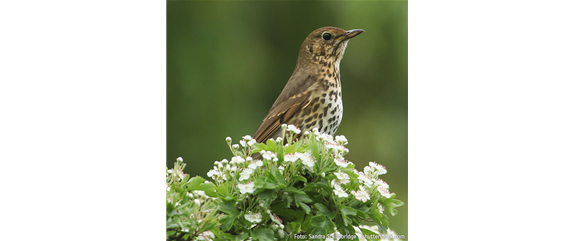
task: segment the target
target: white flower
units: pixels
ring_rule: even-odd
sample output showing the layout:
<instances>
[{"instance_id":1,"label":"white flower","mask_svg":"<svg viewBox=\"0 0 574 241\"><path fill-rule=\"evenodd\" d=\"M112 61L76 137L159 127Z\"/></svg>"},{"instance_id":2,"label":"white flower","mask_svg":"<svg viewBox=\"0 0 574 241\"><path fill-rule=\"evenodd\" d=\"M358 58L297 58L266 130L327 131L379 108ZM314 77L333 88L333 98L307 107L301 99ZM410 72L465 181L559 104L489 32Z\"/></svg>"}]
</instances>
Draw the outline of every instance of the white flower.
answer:
<instances>
[{"instance_id":1,"label":"white flower","mask_svg":"<svg viewBox=\"0 0 574 241\"><path fill-rule=\"evenodd\" d=\"M385 188L386 189L390 188L389 187L389 185L387 183L380 179L379 179L375 181L375 185L377 186L381 186Z\"/></svg>"},{"instance_id":2,"label":"white flower","mask_svg":"<svg viewBox=\"0 0 574 241\"><path fill-rule=\"evenodd\" d=\"M335 139L336 142L342 145L344 145L348 144L348 142L345 136L343 135L338 135L340 136L336 136Z\"/></svg>"},{"instance_id":3,"label":"white flower","mask_svg":"<svg viewBox=\"0 0 574 241\"><path fill-rule=\"evenodd\" d=\"M243 136L243 138L245 141L249 141L253 139L252 138L250 135L245 135L247 136Z\"/></svg>"},{"instance_id":4,"label":"white flower","mask_svg":"<svg viewBox=\"0 0 574 241\"><path fill-rule=\"evenodd\" d=\"M201 233L197 238L197 240L205 240L210 241L214 239L215 238L214 234L210 231L208 231Z\"/></svg>"},{"instance_id":5,"label":"white flower","mask_svg":"<svg viewBox=\"0 0 574 241\"><path fill-rule=\"evenodd\" d=\"M232 140L231 137L226 137L226 141L229 142L233 141Z\"/></svg>"},{"instance_id":6,"label":"white flower","mask_svg":"<svg viewBox=\"0 0 574 241\"><path fill-rule=\"evenodd\" d=\"M240 140L240 142L241 146L245 147L246 145L246 141L244 140Z\"/></svg>"},{"instance_id":7,"label":"white flower","mask_svg":"<svg viewBox=\"0 0 574 241\"><path fill-rule=\"evenodd\" d=\"M361 172L360 171L358 179L367 186L370 187L373 183L373 182L368 176Z\"/></svg>"},{"instance_id":8,"label":"white flower","mask_svg":"<svg viewBox=\"0 0 574 241\"><path fill-rule=\"evenodd\" d=\"M359 200L363 202L367 202L365 201L370 200L370 197L366 191L358 190L360 191L351 191L351 192L355 197L358 201Z\"/></svg>"},{"instance_id":9,"label":"white flower","mask_svg":"<svg viewBox=\"0 0 574 241\"><path fill-rule=\"evenodd\" d=\"M286 162L296 162L299 158L295 153L291 153L284 156L285 163Z\"/></svg>"},{"instance_id":10,"label":"white flower","mask_svg":"<svg viewBox=\"0 0 574 241\"><path fill-rule=\"evenodd\" d=\"M287 127L287 131L290 131L296 133L294 134L298 134L302 131L299 128L294 125L288 125Z\"/></svg>"},{"instance_id":11,"label":"white flower","mask_svg":"<svg viewBox=\"0 0 574 241\"><path fill-rule=\"evenodd\" d=\"M387 173L386 167L374 162L370 162L369 165L370 166L376 170L376 174L378 175L382 175Z\"/></svg>"},{"instance_id":12,"label":"white flower","mask_svg":"<svg viewBox=\"0 0 574 241\"><path fill-rule=\"evenodd\" d=\"M220 162L223 164L226 164L230 162L226 159L224 159Z\"/></svg>"},{"instance_id":13,"label":"white flower","mask_svg":"<svg viewBox=\"0 0 574 241\"><path fill-rule=\"evenodd\" d=\"M277 137L276 142L278 143L282 143L283 141L282 137Z\"/></svg>"},{"instance_id":14,"label":"white flower","mask_svg":"<svg viewBox=\"0 0 574 241\"><path fill-rule=\"evenodd\" d=\"M279 170L281 174L283 174L284 168L283 164L282 166L281 164L278 168L278 170Z\"/></svg>"},{"instance_id":15,"label":"white flower","mask_svg":"<svg viewBox=\"0 0 574 241\"><path fill-rule=\"evenodd\" d=\"M211 169L207 174L208 177L212 178L214 176L218 176L222 174L218 171L220 170L218 170L214 168L215 169Z\"/></svg>"},{"instance_id":16,"label":"white flower","mask_svg":"<svg viewBox=\"0 0 574 241\"><path fill-rule=\"evenodd\" d=\"M381 195L382 196L386 198L390 198L391 196L391 194L388 189L387 189L382 186L378 186L377 189Z\"/></svg>"},{"instance_id":17,"label":"white flower","mask_svg":"<svg viewBox=\"0 0 574 241\"><path fill-rule=\"evenodd\" d=\"M302 163L308 167L312 168L314 166L315 160L313 156L309 153L296 153L297 157L299 157L300 160L301 158Z\"/></svg>"},{"instance_id":18,"label":"white flower","mask_svg":"<svg viewBox=\"0 0 574 241\"><path fill-rule=\"evenodd\" d=\"M334 159L336 160L334 161L337 166L342 167L347 167L349 163L345 160L342 158L336 158L338 159Z\"/></svg>"},{"instance_id":19,"label":"white flower","mask_svg":"<svg viewBox=\"0 0 574 241\"><path fill-rule=\"evenodd\" d=\"M242 194L249 193L253 193L254 191L254 183L252 182L245 184L238 184L238 186L236 186L240 189L240 193Z\"/></svg>"},{"instance_id":20,"label":"white flower","mask_svg":"<svg viewBox=\"0 0 574 241\"><path fill-rule=\"evenodd\" d=\"M182 157L178 157L177 160L177 161L182 162L183 162L183 158Z\"/></svg>"},{"instance_id":21,"label":"white flower","mask_svg":"<svg viewBox=\"0 0 574 241\"><path fill-rule=\"evenodd\" d=\"M257 223L261 222L262 218L262 215L259 213L252 214L252 213L250 210L249 213L244 215L245 219L250 222L253 223Z\"/></svg>"},{"instance_id":22,"label":"white flower","mask_svg":"<svg viewBox=\"0 0 574 241\"><path fill-rule=\"evenodd\" d=\"M350 178L349 175L339 170L338 172L334 173L337 178L341 184L346 184L350 182Z\"/></svg>"},{"instance_id":23,"label":"white flower","mask_svg":"<svg viewBox=\"0 0 574 241\"><path fill-rule=\"evenodd\" d=\"M253 139L249 141L248 140L247 145L252 146L255 144L256 144L256 140L254 139Z\"/></svg>"},{"instance_id":24,"label":"white flower","mask_svg":"<svg viewBox=\"0 0 574 241\"><path fill-rule=\"evenodd\" d=\"M238 149L239 147L239 145L237 144L233 144L232 147L234 149Z\"/></svg>"},{"instance_id":25,"label":"white flower","mask_svg":"<svg viewBox=\"0 0 574 241\"><path fill-rule=\"evenodd\" d=\"M321 133L316 137L317 141L333 142L333 138L332 136L325 133Z\"/></svg>"},{"instance_id":26,"label":"white flower","mask_svg":"<svg viewBox=\"0 0 574 241\"><path fill-rule=\"evenodd\" d=\"M364 171L363 172L368 175L373 174L375 170L373 167L369 166L365 166L364 169Z\"/></svg>"},{"instance_id":27,"label":"white flower","mask_svg":"<svg viewBox=\"0 0 574 241\"><path fill-rule=\"evenodd\" d=\"M348 195L342 187L336 184L335 184L333 192L334 192L334 194L340 198L348 197Z\"/></svg>"},{"instance_id":28,"label":"white flower","mask_svg":"<svg viewBox=\"0 0 574 241\"><path fill-rule=\"evenodd\" d=\"M257 162L251 163L248 167L249 169L253 169L254 170L258 168L256 167L261 167L263 164L264 163L260 160L255 161Z\"/></svg>"},{"instance_id":29,"label":"white flower","mask_svg":"<svg viewBox=\"0 0 574 241\"><path fill-rule=\"evenodd\" d=\"M311 172L313 172L313 166L315 166L315 158L309 153L296 153L296 154L303 163L304 166L305 164L306 169L310 171Z\"/></svg>"},{"instance_id":30,"label":"white flower","mask_svg":"<svg viewBox=\"0 0 574 241\"><path fill-rule=\"evenodd\" d=\"M278 159L276 154L272 152L268 151L262 151L261 154L262 152L262 157L266 160L270 160L277 161Z\"/></svg>"},{"instance_id":31,"label":"white flower","mask_svg":"<svg viewBox=\"0 0 574 241\"><path fill-rule=\"evenodd\" d=\"M249 157L246 158L246 161L249 162L253 161L253 158L249 156Z\"/></svg>"},{"instance_id":32,"label":"white flower","mask_svg":"<svg viewBox=\"0 0 574 241\"><path fill-rule=\"evenodd\" d=\"M240 176L239 181L241 181L249 179L250 176L253 172L253 170L248 168L246 169L245 169L241 172Z\"/></svg>"},{"instance_id":33,"label":"white flower","mask_svg":"<svg viewBox=\"0 0 574 241\"><path fill-rule=\"evenodd\" d=\"M234 162L238 164L244 163L245 162L245 158L244 160L243 158L239 156L236 156L232 158L232 162Z\"/></svg>"},{"instance_id":34,"label":"white flower","mask_svg":"<svg viewBox=\"0 0 574 241\"><path fill-rule=\"evenodd\" d=\"M313 128L312 131L313 132L315 136L319 136L321 134L318 130L318 128Z\"/></svg>"}]
</instances>

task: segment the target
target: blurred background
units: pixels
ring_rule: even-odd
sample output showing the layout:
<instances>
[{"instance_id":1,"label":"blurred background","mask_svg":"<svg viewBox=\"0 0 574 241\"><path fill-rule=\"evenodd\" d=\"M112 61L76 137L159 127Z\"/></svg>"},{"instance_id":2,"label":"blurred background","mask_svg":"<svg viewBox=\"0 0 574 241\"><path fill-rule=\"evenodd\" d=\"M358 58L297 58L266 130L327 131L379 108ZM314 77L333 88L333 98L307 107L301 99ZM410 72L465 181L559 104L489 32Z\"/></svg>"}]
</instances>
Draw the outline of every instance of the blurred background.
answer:
<instances>
[{"instance_id":1,"label":"blurred background","mask_svg":"<svg viewBox=\"0 0 574 241\"><path fill-rule=\"evenodd\" d=\"M224 138L230 136L236 144L243 135L252 135L285 85L295 66L300 45L309 33L320 27L333 26L345 29L365 29L364 33L350 41L340 67L343 90L344 110L343 120L336 134L346 136L349 141L348 147L350 151L346 158L355 163L360 170L371 161L387 166L388 173L382 176L399 199L405 202L398 215L390 218L390 228L407 237L408 197L407 112L408 108L407 93L408 78L407 1L366 2L288 1L269 2L257 1L241 2L167 1L167 166L171 168L177 157L182 157L187 164L186 173L204 177L215 161L232 158Z\"/></svg>"}]
</instances>

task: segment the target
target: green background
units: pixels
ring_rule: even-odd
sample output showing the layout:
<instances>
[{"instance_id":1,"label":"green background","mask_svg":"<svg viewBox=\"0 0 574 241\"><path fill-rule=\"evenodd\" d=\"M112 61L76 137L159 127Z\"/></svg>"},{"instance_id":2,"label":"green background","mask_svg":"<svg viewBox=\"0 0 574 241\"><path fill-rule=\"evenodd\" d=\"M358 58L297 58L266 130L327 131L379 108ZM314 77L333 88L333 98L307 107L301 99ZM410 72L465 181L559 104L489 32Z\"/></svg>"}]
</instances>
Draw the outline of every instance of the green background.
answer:
<instances>
[{"instance_id":1,"label":"green background","mask_svg":"<svg viewBox=\"0 0 574 241\"><path fill-rule=\"evenodd\" d=\"M187 164L186 173L205 177L214 161L232 158L224 138L230 136L236 144L243 135L252 135L283 88L294 68L299 48L308 34L319 27L333 26L345 29L365 29L364 33L350 41L340 67L343 90L344 116L337 134L346 136L349 141L348 147L350 151L346 158L355 163L360 170L372 160L387 166L388 173L382 176L399 199L405 202L405 206L398 208L400 214L390 218L390 228L407 237L408 181L407 123L408 119L407 66L408 55L407 28L407 2L392 1L378 2L337 2L315 1L263 2L259 1L241 2L167 1L167 166L172 167L176 158L181 156Z\"/></svg>"}]
</instances>

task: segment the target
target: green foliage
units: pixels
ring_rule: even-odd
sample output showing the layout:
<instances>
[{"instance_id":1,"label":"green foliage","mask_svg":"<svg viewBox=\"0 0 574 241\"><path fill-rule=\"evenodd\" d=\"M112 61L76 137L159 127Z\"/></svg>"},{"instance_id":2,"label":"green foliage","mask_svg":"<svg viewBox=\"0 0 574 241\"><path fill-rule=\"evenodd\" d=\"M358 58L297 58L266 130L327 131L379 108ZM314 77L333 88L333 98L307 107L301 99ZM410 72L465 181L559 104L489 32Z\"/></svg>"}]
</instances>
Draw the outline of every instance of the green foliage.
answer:
<instances>
[{"instance_id":1,"label":"green foliage","mask_svg":"<svg viewBox=\"0 0 574 241\"><path fill-rule=\"evenodd\" d=\"M216 196L215 187L213 183L206 182L203 178L198 176L191 178L182 171L185 166L182 159L178 158L173 169L166 170L166 182L167 186L166 195L166 238L169 240L194 240L199 237L206 238L214 237L210 230L215 229L221 224L217 220L222 216L216 212L218 206L211 197Z\"/></svg>"},{"instance_id":2,"label":"green foliage","mask_svg":"<svg viewBox=\"0 0 574 241\"><path fill-rule=\"evenodd\" d=\"M389 186L378 177L386 172L385 167L373 162L361 172L354 169L355 165L343 158L349 151L343 146L348 143L344 136L333 137L322 133L305 133L303 140L293 141L293 134L300 132L295 126L283 126L283 136L275 140L270 140L265 143L256 143L250 136L246 136L240 141L240 145L231 143L231 137L226 140L234 156L231 160L216 161L214 168L207 173L215 181L211 184L200 177L189 178L180 173L183 164L178 160L175 170L168 171L167 234L168 239L179 240L291 240L295 238L320 239L335 235L386 234L388 229L388 219L385 213L396 215L396 208L404 204L395 198L395 194L388 192ZM377 225L375 230L358 227L365 221L373 222ZM255 152L260 159L252 159Z\"/></svg>"}]
</instances>

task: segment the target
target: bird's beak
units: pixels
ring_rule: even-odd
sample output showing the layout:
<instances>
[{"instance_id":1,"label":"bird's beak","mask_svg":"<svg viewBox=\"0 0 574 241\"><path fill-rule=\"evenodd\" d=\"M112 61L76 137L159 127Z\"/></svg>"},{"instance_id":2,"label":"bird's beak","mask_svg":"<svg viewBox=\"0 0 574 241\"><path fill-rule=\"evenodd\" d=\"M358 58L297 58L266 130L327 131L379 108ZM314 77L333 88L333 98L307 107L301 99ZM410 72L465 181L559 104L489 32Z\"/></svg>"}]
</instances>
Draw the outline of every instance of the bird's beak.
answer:
<instances>
[{"instance_id":1,"label":"bird's beak","mask_svg":"<svg viewBox=\"0 0 574 241\"><path fill-rule=\"evenodd\" d=\"M346 34L344 40L347 40L356 36L364 32L364 30L360 29L352 29L354 30L350 30L346 31Z\"/></svg>"}]
</instances>

